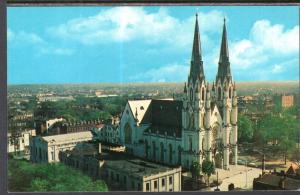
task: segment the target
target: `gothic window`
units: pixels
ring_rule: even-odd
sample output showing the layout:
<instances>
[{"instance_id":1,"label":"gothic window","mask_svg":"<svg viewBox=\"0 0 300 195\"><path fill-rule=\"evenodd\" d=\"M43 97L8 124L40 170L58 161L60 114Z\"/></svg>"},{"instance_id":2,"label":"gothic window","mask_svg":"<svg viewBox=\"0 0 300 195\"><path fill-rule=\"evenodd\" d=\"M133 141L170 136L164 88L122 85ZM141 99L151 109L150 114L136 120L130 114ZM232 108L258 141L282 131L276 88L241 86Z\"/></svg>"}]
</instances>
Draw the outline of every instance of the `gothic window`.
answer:
<instances>
[{"instance_id":1,"label":"gothic window","mask_svg":"<svg viewBox=\"0 0 300 195\"><path fill-rule=\"evenodd\" d=\"M125 144L131 144L132 142L132 130L129 124L127 123L126 122L125 129Z\"/></svg>"},{"instance_id":2,"label":"gothic window","mask_svg":"<svg viewBox=\"0 0 300 195\"><path fill-rule=\"evenodd\" d=\"M153 160L156 160L156 146L155 141L152 141L152 152Z\"/></svg>"},{"instance_id":3,"label":"gothic window","mask_svg":"<svg viewBox=\"0 0 300 195\"><path fill-rule=\"evenodd\" d=\"M148 154L149 152L148 148L149 148L148 142L149 141L145 140L145 148L146 158L150 157L149 156Z\"/></svg>"},{"instance_id":4,"label":"gothic window","mask_svg":"<svg viewBox=\"0 0 300 195\"><path fill-rule=\"evenodd\" d=\"M203 102L205 98L205 91L203 86L202 89L201 96Z\"/></svg>"},{"instance_id":5,"label":"gothic window","mask_svg":"<svg viewBox=\"0 0 300 195\"><path fill-rule=\"evenodd\" d=\"M181 148L182 147L178 146L178 165L182 164L181 163Z\"/></svg>"},{"instance_id":6,"label":"gothic window","mask_svg":"<svg viewBox=\"0 0 300 195\"><path fill-rule=\"evenodd\" d=\"M160 144L160 153L161 157L160 158L162 159L160 159L163 163L164 161L164 146L162 142Z\"/></svg>"},{"instance_id":7,"label":"gothic window","mask_svg":"<svg viewBox=\"0 0 300 195\"><path fill-rule=\"evenodd\" d=\"M205 117L204 113L202 114L201 115L201 127L204 128L205 126Z\"/></svg>"},{"instance_id":8,"label":"gothic window","mask_svg":"<svg viewBox=\"0 0 300 195\"><path fill-rule=\"evenodd\" d=\"M189 140L189 151L192 151L192 137L190 135Z\"/></svg>"},{"instance_id":9,"label":"gothic window","mask_svg":"<svg viewBox=\"0 0 300 195\"><path fill-rule=\"evenodd\" d=\"M219 124L215 124L212 130L212 147L214 150L218 150L216 149L219 148L221 143L220 142L218 135L220 130L220 128Z\"/></svg>"},{"instance_id":10,"label":"gothic window","mask_svg":"<svg viewBox=\"0 0 300 195\"><path fill-rule=\"evenodd\" d=\"M202 150L203 152L205 150L204 146L205 148L204 144L204 140L205 141L203 137L202 142Z\"/></svg>"},{"instance_id":11,"label":"gothic window","mask_svg":"<svg viewBox=\"0 0 300 195\"><path fill-rule=\"evenodd\" d=\"M173 156L172 155L172 146L173 145L169 144L169 163L172 163Z\"/></svg>"},{"instance_id":12,"label":"gothic window","mask_svg":"<svg viewBox=\"0 0 300 195\"><path fill-rule=\"evenodd\" d=\"M192 112L191 117L190 123L189 126L190 124L190 129L193 129L194 127L194 114Z\"/></svg>"},{"instance_id":13,"label":"gothic window","mask_svg":"<svg viewBox=\"0 0 300 195\"><path fill-rule=\"evenodd\" d=\"M221 100L221 87L218 87L218 100Z\"/></svg>"},{"instance_id":14,"label":"gothic window","mask_svg":"<svg viewBox=\"0 0 300 195\"><path fill-rule=\"evenodd\" d=\"M190 101L194 100L193 99L193 92L191 87L190 89Z\"/></svg>"},{"instance_id":15,"label":"gothic window","mask_svg":"<svg viewBox=\"0 0 300 195\"><path fill-rule=\"evenodd\" d=\"M232 91L230 86L229 91L229 98L233 97L232 96Z\"/></svg>"}]
</instances>

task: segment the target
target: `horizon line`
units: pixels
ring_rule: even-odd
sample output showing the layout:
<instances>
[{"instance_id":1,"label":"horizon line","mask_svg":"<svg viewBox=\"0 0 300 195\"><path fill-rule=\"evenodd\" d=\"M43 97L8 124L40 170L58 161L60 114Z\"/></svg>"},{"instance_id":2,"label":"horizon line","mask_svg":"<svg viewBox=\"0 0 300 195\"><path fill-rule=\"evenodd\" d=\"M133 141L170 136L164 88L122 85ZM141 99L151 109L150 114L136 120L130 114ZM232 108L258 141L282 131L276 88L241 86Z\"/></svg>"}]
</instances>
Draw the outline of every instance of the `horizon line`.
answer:
<instances>
[{"instance_id":1,"label":"horizon line","mask_svg":"<svg viewBox=\"0 0 300 195\"><path fill-rule=\"evenodd\" d=\"M63 83L7 83L7 86L27 85L93 85L102 84L106 85L109 84L109 85L113 84L118 85L127 84L180 84L180 83L184 84L185 82L186 81L182 82L144 82L140 81L142 82L89 82L85 83L83 82L81 83L77 82L71 83L73 82ZM266 83L283 82L300 82L299 80L266 80L264 81L233 81L236 83ZM207 81L205 82L211 83L214 81Z\"/></svg>"}]
</instances>

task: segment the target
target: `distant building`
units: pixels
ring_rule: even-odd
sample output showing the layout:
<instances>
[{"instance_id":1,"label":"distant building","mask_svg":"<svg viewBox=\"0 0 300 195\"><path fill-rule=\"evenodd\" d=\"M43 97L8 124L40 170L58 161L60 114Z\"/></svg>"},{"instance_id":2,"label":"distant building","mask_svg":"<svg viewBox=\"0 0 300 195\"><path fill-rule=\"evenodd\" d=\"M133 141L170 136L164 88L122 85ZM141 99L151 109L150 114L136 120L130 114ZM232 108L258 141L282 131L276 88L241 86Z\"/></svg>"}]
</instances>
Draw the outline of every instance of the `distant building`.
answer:
<instances>
[{"instance_id":1,"label":"distant building","mask_svg":"<svg viewBox=\"0 0 300 195\"><path fill-rule=\"evenodd\" d=\"M37 135L41 135L47 133L47 132L55 123L65 121L65 119L63 118L55 118L51 119L45 120L37 122L36 122L35 126L37 127Z\"/></svg>"},{"instance_id":2,"label":"distant building","mask_svg":"<svg viewBox=\"0 0 300 195\"><path fill-rule=\"evenodd\" d=\"M92 130L96 135L99 141L104 142L116 144L120 144L120 130L118 126L116 126L109 124L103 124L98 126Z\"/></svg>"},{"instance_id":3,"label":"distant building","mask_svg":"<svg viewBox=\"0 0 300 195\"><path fill-rule=\"evenodd\" d=\"M15 136L11 133L8 133L8 142L7 147L8 153L10 153L20 151L24 151L26 155L27 154L29 153L30 137L35 136L36 136L36 131L33 129L29 129L31 130L27 130L20 132L20 133L18 137L13 137Z\"/></svg>"},{"instance_id":4,"label":"distant building","mask_svg":"<svg viewBox=\"0 0 300 195\"><path fill-rule=\"evenodd\" d=\"M54 135L70 133L81 132L86 131L90 131L95 128L102 125L103 124L102 121L98 120L93 120L85 121L86 120L82 121L72 122L61 121L54 124L45 134L48 135Z\"/></svg>"},{"instance_id":5,"label":"distant building","mask_svg":"<svg viewBox=\"0 0 300 195\"><path fill-rule=\"evenodd\" d=\"M283 108L287 108L293 106L294 104L294 96L292 95L284 95L281 97L282 103L283 104L281 104Z\"/></svg>"},{"instance_id":6,"label":"distant building","mask_svg":"<svg viewBox=\"0 0 300 195\"><path fill-rule=\"evenodd\" d=\"M261 175L253 180L253 190L300 190L300 169L298 168L296 169L291 165L287 171L277 172L276 171L268 173L263 173L265 174Z\"/></svg>"},{"instance_id":7,"label":"distant building","mask_svg":"<svg viewBox=\"0 0 300 195\"><path fill-rule=\"evenodd\" d=\"M48 94L44 95L39 95L37 96L38 102L44 102L51 101L49 102L64 101L70 101L74 100L74 97L70 96L56 96L51 94Z\"/></svg>"},{"instance_id":8,"label":"distant building","mask_svg":"<svg viewBox=\"0 0 300 195\"><path fill-rule=\"evenodd\" d=\"M30 160L33 162L48 162L50 163L55 162L59 162L59 152L65 150L70 150L72 149L79 143L92 140L92 134L89 130L84 132L80 132L74 133L64 134L49 136L43 136L45 137L39 136L33 137L30 141Z\"/></svg>"}]
</instances>

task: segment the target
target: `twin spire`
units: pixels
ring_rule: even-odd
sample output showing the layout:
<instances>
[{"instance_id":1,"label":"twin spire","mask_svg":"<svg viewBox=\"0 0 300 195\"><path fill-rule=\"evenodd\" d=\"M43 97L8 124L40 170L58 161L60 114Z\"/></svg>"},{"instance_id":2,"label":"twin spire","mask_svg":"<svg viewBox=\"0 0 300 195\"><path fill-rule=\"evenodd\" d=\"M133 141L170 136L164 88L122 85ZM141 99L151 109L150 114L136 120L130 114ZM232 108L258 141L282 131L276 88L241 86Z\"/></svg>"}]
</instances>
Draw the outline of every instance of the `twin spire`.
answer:
<instances>
[{"instance_id":1,"label":"twin spire","mask_svg":"<svg viewBox=\"0 0 300 195\"><path fill-rule=\"evenodd\" d=\"M195 82L196 79L199 78L200 80L204 80L204 76L203 63L201 53L201 46L199 29L198 20L198 16L196 13L196 18L194 35L193 46L191 62L190 74L190 78Z\"/></svg>"},{"instance_id":2,"label":"twin spire","mask_svg":"<svg viewBox=\"0 0 300 195\"><path fill-rule=\"evenodd\" d=\"M198 77L200 81L205 79L203 65L201 50L201 45L199 29L198 20L198 16L196 13L196 18L194 35L193 46L190 72L189 79L192 79L194 82ZM226 77L230 77L231 79L230 64L229 60L228 43L227 38L226 21L224 17L224 22L223 29L221 46L220 53L219 63L217 77L216 81L220 78L222 82L223 82Z\"/></svg>"},{"instance_id":3,"label":"twin spire","mask_svg":"<svg viewBox=\"0 0 300 195\"><path fill-rule=\"evenodd\" d=\"M228 45L227 36L226 21L224 17L224 22L223 29L221 46L220 53L219 62L218 71L217 75L216 80L221 79L222 84L226 78L229 79L231 79L231 75L229 58Z\"/></svg>"}]
</instances>

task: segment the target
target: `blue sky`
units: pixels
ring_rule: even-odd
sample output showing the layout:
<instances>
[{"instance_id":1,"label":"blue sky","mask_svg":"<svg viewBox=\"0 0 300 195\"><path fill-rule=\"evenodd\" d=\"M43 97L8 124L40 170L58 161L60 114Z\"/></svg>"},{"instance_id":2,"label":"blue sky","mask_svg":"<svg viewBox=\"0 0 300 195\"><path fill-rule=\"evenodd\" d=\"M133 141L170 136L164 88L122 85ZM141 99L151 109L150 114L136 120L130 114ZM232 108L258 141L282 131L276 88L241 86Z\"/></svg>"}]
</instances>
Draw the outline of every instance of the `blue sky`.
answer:
<instances>
[{"instance_id":1,"label":"blue sky","mask_svg":"<svg viewBox=\"0 0 300 195\"><path fill-rule=\"evenodd\" d=\"M299 19L298 7L264 6L222 6L199 7L177 6L166 6L162 7L8 7L8 84L61 83L142 82L183 82L187 80L189 70L195 19L195 13L198 12L199 17L205 76L208 81L213 81L217 72L217 65L220 46L223 18L226 17L229 42L229 51L233 78L237 81L252 81L299 80Z\"/></svg>"}]
</instances>

